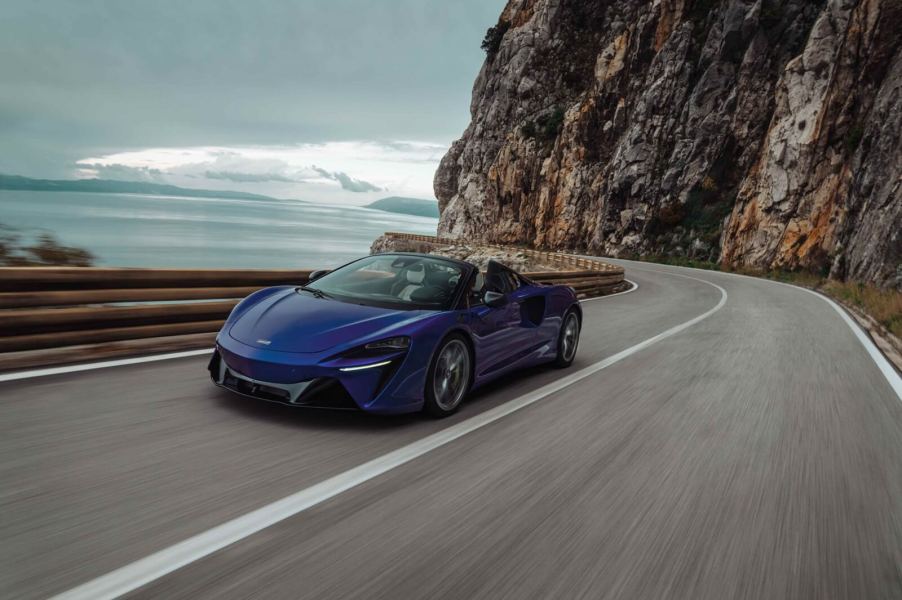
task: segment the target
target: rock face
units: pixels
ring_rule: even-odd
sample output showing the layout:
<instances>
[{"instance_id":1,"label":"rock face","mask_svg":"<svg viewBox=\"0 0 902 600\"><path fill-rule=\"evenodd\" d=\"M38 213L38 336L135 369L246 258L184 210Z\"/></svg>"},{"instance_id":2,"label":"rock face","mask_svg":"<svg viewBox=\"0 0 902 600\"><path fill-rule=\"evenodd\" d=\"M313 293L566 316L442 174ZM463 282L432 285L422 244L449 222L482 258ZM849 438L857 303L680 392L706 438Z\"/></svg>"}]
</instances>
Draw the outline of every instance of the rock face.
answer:
<instances>
[{"instance_id":1,"label":"rock face","mask_svg":"<svg viewBox=\"0 0 902 600\"><path fill-rule=\"evenodd\" d=\"M614 255L671 254L720 261L733 267L813 269L836 276L902 288L902 45L900 0L696 0L510 0L493 32L486 39L487 58L474 87L470 125L442 161L434 180L441 213L438 235L554 248L580 249Z\"/></svg>"}]
</instances>

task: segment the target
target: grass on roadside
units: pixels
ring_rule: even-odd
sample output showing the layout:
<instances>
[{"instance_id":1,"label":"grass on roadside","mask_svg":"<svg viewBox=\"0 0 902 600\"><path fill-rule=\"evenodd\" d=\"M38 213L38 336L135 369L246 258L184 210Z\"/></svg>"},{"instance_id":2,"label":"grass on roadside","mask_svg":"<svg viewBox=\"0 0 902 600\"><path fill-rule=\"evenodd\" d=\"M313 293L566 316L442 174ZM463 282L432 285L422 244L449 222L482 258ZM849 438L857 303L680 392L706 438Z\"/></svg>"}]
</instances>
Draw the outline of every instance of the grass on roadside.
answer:
<instances>
[{"instance_id":1,"label":"grass on roadside","mask_svg":"<svg viewBox=\"0 0 902 600\"><path fill-rule=\"evenodd\" d=\"M902 295L899 291L885 290L859 283L828 280L822 284L820 289L832 297L837 298L860 309L871 316L879 322L898 338L902 339Z\"/></svg>"}]
</instances>

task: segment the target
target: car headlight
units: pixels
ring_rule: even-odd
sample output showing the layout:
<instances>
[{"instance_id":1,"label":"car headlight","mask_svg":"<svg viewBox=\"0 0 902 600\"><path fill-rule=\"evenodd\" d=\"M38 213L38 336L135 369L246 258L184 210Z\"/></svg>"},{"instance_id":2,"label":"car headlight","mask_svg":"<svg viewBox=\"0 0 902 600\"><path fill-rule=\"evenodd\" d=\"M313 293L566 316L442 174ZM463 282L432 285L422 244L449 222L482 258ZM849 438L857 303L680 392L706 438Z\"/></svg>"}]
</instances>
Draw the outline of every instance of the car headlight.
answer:
<instances>
[{"instance_id":1,"label":"car headlight","mask_svg":"<svg viewBox=\"0 0 902 600\"><path fill-rule=\"evenodd\" d=\"M378 350L388 351L403 350L408 348L410 344L410 338L405 336L399 336L365 344L365 350Z\"/></svg>"}]
</instances>

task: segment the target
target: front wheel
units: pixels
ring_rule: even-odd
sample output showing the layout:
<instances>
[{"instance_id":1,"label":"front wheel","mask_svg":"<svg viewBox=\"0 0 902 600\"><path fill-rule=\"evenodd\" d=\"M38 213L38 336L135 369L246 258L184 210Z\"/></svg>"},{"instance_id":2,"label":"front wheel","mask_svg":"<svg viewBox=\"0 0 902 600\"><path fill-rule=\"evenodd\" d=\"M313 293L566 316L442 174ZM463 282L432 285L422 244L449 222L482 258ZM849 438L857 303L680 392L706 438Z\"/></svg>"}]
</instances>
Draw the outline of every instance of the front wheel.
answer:
<instances>
[{"instance_id":1,"label":"front wheel","mask_svg":"<svg viewBox=\"0 0 902 600\"><path fill-rule=\"evenodd\" d=\"M468 345L460 335L454 334L445 339L434 356L428 372L424 397L425 401L424 408L431 415L437 417L445 417L456 411L470 386L471 372L471 357Z\"/></svg>"},{"instance_id":2,"label":"front wheel","mask_svg":"<svg viewBox=\"0 0 902 600\"><path fill-rule=\"evenodd\" d=\"M559 335L558 344L557 355L554 365L561 368L569 367L572 363L575 357L579 341L580 331L580 323L579 318L574 310L569 310L564 317Z\"/></svg>"}]
</instances>

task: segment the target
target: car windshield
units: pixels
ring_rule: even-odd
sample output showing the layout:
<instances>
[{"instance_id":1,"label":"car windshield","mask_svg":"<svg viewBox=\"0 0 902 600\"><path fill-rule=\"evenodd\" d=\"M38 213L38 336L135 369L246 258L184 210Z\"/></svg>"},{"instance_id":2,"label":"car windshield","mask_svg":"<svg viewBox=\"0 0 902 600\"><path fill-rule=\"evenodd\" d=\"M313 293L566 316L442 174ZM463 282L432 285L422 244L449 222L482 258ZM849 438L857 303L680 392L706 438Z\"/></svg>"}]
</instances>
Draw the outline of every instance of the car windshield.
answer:
<instances>
[{"instance_id":1,"label":"car windshield","mask_svg":"<svg viewBox=\"0 0 902 600\"><path fill-rule=\"evenodd\" d=\"M310 283L305 289L318 291L336 299L368 304L413 309L446 309L453 300L464 269L461 265L438 258L409 255L374 255L346 265Z\"/></svg>"}]
</instances>

